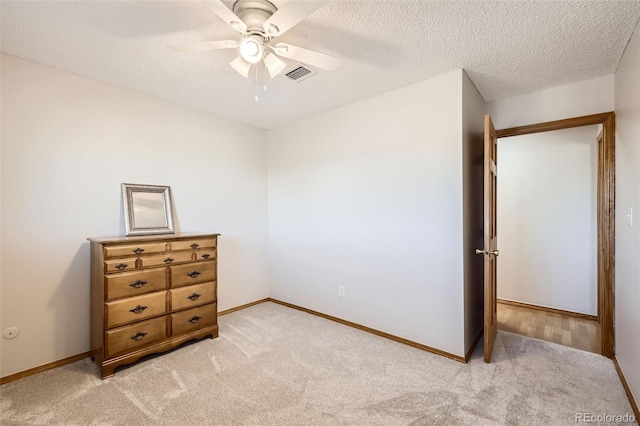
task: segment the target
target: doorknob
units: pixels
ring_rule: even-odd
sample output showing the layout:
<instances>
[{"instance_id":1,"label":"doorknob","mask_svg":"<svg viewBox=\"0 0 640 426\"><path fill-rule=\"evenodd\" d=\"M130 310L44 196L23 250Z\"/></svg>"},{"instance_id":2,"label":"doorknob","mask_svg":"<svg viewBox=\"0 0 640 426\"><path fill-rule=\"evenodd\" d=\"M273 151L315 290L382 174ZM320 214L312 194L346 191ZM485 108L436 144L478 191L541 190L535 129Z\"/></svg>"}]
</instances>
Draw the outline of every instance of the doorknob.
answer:
<instances>
[{"instance_id":1,"label":"doorknob","mask_svg":"<svg viewBox=\"0 0 640 426\"><path fill-rule=\"evenodd\" d=\"M499 255L499 250L487 251L479 249L476 249L475 252L477 254L485 254L497 256Z\"/></svg>"}]
</instances>

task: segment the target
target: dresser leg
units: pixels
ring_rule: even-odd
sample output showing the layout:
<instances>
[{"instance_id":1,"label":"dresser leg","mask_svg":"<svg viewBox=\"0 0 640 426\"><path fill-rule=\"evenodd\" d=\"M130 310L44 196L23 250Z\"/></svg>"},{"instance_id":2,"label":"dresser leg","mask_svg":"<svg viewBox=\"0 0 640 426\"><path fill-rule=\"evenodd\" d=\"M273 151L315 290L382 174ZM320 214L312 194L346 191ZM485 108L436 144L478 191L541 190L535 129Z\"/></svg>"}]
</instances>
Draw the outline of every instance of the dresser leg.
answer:
<instances>
[{"instance_id":1,"label":"dresser leg","mask_svg":"<svg viewBox=\"0 0 640 426\"><path fill-rule=\"evenodd\" d=\"M111 377L115 374L114 373L115 366L103 366L101 369L101 375L103 380L107 378Z\"/></svg>"}]
</instances>

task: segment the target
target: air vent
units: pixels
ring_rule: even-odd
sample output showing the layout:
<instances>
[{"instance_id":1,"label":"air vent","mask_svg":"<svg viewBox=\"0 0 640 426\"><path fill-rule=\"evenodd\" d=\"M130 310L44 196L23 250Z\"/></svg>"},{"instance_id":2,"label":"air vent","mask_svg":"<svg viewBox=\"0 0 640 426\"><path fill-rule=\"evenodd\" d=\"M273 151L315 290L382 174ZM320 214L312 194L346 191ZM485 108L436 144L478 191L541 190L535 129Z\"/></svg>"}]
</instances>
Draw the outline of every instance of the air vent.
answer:
<instances>
[{"instance_id":1,"label":"air vent","mask_svg":"<svg viewBox=\"0 0 640 426\"><path fill-rule=\"evenodd\" d=\"M294 66L285 74L287 77L295 82L300 82L318 73L317 71L305 65L299 63Z\"/></svg>"}]
</instances>

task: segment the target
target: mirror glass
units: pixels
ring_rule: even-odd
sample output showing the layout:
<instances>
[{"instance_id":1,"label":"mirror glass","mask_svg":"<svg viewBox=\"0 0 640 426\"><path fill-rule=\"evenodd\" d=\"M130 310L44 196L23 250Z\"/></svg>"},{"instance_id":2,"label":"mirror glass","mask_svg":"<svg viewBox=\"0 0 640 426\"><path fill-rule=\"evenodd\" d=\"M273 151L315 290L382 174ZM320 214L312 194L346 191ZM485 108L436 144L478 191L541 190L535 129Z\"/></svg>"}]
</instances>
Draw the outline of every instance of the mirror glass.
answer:
<instances>
[{"instance_id":1,"label":"mirror glass","mask_svg":"<svg viewBox=\"0 0 640 426\"><path fill-rule=\"evenodd\" d=\"M135 228L148 228L167 227L167 219L165 211L165 201L162 193L152 192L133 192L131 195L134 208L133 215Z\"/></svg>"}]
</instances>

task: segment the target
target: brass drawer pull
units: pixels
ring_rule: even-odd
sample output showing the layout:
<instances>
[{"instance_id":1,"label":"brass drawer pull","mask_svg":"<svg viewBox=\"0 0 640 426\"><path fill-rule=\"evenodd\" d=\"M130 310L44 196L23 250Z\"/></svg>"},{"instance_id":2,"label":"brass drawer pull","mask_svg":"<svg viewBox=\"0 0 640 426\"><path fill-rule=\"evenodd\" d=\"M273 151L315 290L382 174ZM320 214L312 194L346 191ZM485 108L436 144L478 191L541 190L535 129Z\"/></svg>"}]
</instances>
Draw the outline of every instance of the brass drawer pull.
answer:
<instances>
[{"instance_id":1,"label":"brass drawer pull","mask_svg":"<svg viewBox=\"0 0 640 426\"><path fill-rule=\"evenodd\" d=\"M202 258L207 259L212 255L208 254L204 254L203 253Z\"/></svg>"},{"instance_id":2,"label":"brass drawer pull","mask_svg":"<svg viewBox=\"0 0 640 426\"><path fill-rule=\"evenodd\" d=\"M192 318L188 320L191 323L195 323L199 321L202 317L200 316L193 316Z\"/></svg>"},{"instance_id":3,"label":"brass drawer pull","mask_svg":"<svg viewBox=\"0 0 640 426\"><path fill-rule=\"evenodd\" d=\"M130 339L132 339L138 341L145 337L148 333L149 332L141 331L143 332L138 332L130 337Z\"/></svg>"},{"instance_id":4,"label":"brass drawer pull","mask_svg":"<svg viewBox=\"0 0 640 426\"><path fill-rule=\"evenodd\" d=\"M139 280L129 284L129 286L138 289L140 288L149 282L145 280Z\"/></svg>"},{"instance_id":5,"label":"brass drawer pull","mask_svg":"<svg viewBox=\"0 0 640 426\"><path fill-rule=\"evenodd\" d=\"M115 268L119 270L122 270L128 267L128 264L124 264L122 263L115 266Z\"/></svg>"},{"instance_id":6,"label":"brass drawer pull","mask_svg":"<svg viewBox=\"0 0 640 426\"><path fill-rule=\"evenodd\" d=\"M192 300L193 301L197 300L200 296L201 298L201 294L197 293L193 293L193 294L187 297L187 298Z\"/></svg>"},{"instance_id":7,"label":"brass drawer pull","mask_svg":"<svg viewBox=\"0 0 640 426\"><path fill-rule=\"evenodd\" d=\"M190 246L192 249L197 249L195 248L199 247L199 245L195 243L194 243Z\"/></svg>"},{"instance_id":8,"label":"brass drawer pull","mask_svg":"<svg viewBox=\"0 0 640 426\"><path fill-rule=\"evenodd\" d=\"M194 278L200 275L202 273L196 270L193 271L187 274L189 277Z\"/></svg>"},{"instance_id":9,"label":"brass drawer pull","mask_svg":"<svg viewBox=\"0 0 640 426\"><path fill-rule=\"evenodd\" d=\"M135 308L131 309L130 308L130 312L134 313L135 314L139 314L143 312L144 310L148 308L147 306L139 305L138 304Z\"/></svg>"},{"instance_id":10,"label":"brass drawer pull","mask_svg":"<svg viewBox=\"0 0 640 426\"><path fill-rule=\"evenodd\" d=\"M168 264L174 261L174 259L172 258L168 258L163 261Z\"/></svg>"},{"instance_id":11,"label":"brass drawer pull","mask_svg":"<svg viewBox=\"0 0 640 426\"><path fill-rule=\"evenodd\" d=\"M132 251L135 252L133 253L140 254L145 251L144 249L140 248L136 248L136 249Z\"/></svg>"}]
</instances>

